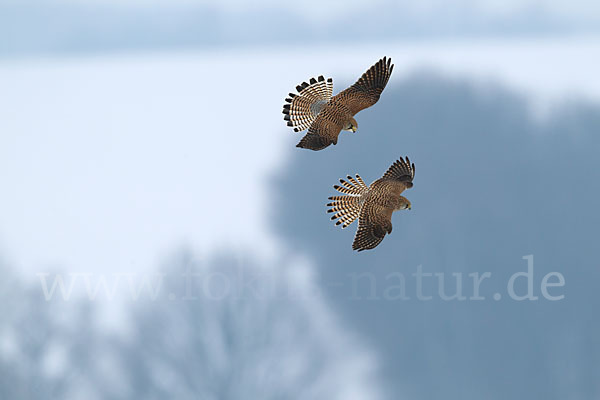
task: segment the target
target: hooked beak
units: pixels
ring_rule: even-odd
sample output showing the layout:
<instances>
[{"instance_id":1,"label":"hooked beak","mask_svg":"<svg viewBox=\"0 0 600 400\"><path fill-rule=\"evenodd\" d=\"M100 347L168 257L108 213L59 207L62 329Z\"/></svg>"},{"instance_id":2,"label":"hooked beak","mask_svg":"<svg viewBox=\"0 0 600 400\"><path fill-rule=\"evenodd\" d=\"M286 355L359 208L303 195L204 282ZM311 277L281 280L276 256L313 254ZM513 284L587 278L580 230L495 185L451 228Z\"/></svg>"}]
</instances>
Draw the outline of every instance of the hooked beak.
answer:
<instances>
[{"instance_id":1,"label":"hooked beak","mask_svg":"<svg viewBox=\"0 0 600 400\"><path fill-rule=\"evenodd\" d=\"M353 133L357 131L357 128L354 126L353 125L351 129Z\"/></svg>"}]
</instances>

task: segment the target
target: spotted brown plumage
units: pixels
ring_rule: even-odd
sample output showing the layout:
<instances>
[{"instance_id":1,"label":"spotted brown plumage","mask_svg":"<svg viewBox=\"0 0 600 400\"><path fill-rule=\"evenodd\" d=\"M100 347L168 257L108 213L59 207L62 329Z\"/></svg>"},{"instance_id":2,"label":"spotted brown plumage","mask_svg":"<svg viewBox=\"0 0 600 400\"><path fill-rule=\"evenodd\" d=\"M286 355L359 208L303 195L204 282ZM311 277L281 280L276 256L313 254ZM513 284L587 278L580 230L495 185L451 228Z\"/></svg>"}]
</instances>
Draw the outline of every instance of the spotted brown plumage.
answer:
<instances>
[{"instance_id":1,"label":"spotted brown plumage","mask_svg":"<svg viewBox=\"0 0 600 400\"><path fill-rule=\"evenodd\" d=\"M333 85L332 77L326 79L322 76L311 78L309 82L304 82L296 87L298 94L290 93L283 108L284 120L297 132L308 129L307 133L297 145L297 147L315 150L320 150L332 144L337 144L339 134L343 130L356 132L357 124L354 115L360 111L373 105L377 102L390 77L394 66L388 57L384 57L366 71L356 83L332 97Z\"/></svg>"},{"instance_id":2,"label":"spotted brown plumage","mask_svg":"<svg viewBox=\"0 0 600 400\"><path fill-rule=\"evenodd\" d=\"M357 219L359 220L358 227L352 246L353 250L361 251L375 248L383 239L388 234L392 232L391 216L394 211L411 208L411 202L400 194L405 190L413 186L415 167L406 156L405 160L401 158L393 163L381 178L375 181L368 187L357 173L354 178L348 175L347 180L340 179L341 185L334 185L335 190L345 195L328 197L331 202L326 205L331 208L327 211L334 214L331 219L336 220L336 225L341 225L344 229Z\"/></svg>"}]
</instances>

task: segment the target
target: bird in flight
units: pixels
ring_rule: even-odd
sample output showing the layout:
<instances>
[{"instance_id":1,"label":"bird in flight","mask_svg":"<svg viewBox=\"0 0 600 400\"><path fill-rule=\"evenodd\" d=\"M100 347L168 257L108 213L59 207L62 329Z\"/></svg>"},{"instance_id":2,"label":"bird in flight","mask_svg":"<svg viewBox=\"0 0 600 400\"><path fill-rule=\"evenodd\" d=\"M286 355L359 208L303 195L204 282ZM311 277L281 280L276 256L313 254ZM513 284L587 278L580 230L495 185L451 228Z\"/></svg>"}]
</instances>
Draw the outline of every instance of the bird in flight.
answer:
<instances>
[{"instance_id":1,"label":"bird in flight","mask_svg":"<svg viewBox=\"0 0 600 400\"><path fill-rule=\"evenodd\" d=\"M345 228L358 218L358 227L352 246L353 250L361 251L375 248L383 239L386 234L392 232L391 216L394 211L398 210L411 209L411 202L400 194L405 190L412 187L415 171L415 167L406 156L405 160L401 158L393 163L381 178L375 181L368 187L358 174L353 177L347 175L347 180L339 179L342 186L334 185L334 189L345 195L329 197L331 202L327 204L329 213L335 213L330 220L337 220L335 225L341 225Z\"/></svg>"},{"instance_id":2,"label":"bird in flight","mask_svg":"<svg viewBox=\"0 0 600 400\"><path fill-rule=\"evenodd\" d=\"M356 83L332 97L333 89L333 79L321 77L311 78L309 82L304 82L296 87L298 94L290 93L283 108L284 120L297 132L308 129L308 132L297 145L297 147L315 150L320 150L327 147L331 144L337 144L339 134L343 130L356 132L358 125L354 117L358 112L373 105L377 102L389 79L394 66L388 57L384 57L366 71Z\"/></svg>"}]
</instances>

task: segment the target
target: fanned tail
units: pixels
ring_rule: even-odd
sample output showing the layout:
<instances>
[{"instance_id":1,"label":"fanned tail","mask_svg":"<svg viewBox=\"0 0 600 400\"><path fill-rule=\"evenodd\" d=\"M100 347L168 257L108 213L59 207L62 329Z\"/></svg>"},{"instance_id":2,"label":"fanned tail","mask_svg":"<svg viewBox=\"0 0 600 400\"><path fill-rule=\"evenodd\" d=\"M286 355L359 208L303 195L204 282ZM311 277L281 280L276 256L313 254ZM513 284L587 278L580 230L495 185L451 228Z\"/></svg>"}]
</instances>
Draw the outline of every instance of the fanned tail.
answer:
<instances>
[{"instance_id":1,"label":"fanned tail","mask_svg":"<svg viewBox=\"0 0 600 400\"><path fill-rule=\"evenodd\" d=\"M332 78L325 79L322 75L316 79L311 77L310 83L304 82L296 87L299 94L289 93L289 97L285 99L286 103L283 107L284 120L286 120L288 126L293 127L296 132L308 129L320 111L323 105L327 103L332 96L333 86Z\"/></svg>"},{"instance_id":2,"label":"fanned tail","mask_svg":"<svg viewBox=\"0 0 600 400\"><path fill-rule=\"evenodd\" d=\"M332 207L326 212L331 213L335 213L331 218L331 220L337 220L335 224L338 225L342 225L342 228L346 228L359 217L361 205L361 198L363 194L367 193L369 189L360 176L356 174L356 178L349 176L347 176L348 181L340 179L342 186L334 185L334 187L338 192L346 194L345 196L333 196L328 199L332 201L326 205Z\"/></svg>"}]
</instances>

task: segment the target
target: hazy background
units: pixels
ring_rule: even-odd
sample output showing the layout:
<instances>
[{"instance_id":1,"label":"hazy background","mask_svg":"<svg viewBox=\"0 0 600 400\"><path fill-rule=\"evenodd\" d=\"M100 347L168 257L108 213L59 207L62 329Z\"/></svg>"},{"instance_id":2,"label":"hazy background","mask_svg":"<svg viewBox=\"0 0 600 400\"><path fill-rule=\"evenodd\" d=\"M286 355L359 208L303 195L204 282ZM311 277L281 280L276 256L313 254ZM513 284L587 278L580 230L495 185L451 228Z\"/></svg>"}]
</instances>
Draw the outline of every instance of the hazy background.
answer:
<instances>
[{"instance_id":1,"label":"hazy background","mask_svg":"<svg viewBox=\"0 0 600 400\"><path fill-rule=\"evenodd\" d=\"M338 1L328 2L224 1L0 0L0 399L462 399L597 399L600 395L600 324L597 299L600 174L596 159L600 144L600 5L592 1ZM315 153L294 148L301 136L285 126L281 112L284 97L300 82L321 74L333 77L336 94L385 54L397 65L378 105L359 114L357 134L342 133L338 145ZM416 165L415 187L406 193L414 209L393 216L394 231L374 252L352 253L354 226L342 231L329 221L325 204L339 178L357 172L369 183L380 176L396 158L407 154ZM428 273L445 273L445 293L455 293L454 273L462 273L465 300L442 301L434 276L423 287L433 300L418 301L413 275L419 266ZM512 274L527 270L526 255L534 255L534 302L508 299L506 284ZM543 276L553 271L563 274L566 286L549 291L566 297L558 301L545 300L539 289ZM492 273L480 291L485 300L471 300L471 273ZM406 299L390 296L399 272L406 278ZM528 289L522 280L515 287L520 295Z\"/></svg>"}]
</instances>

